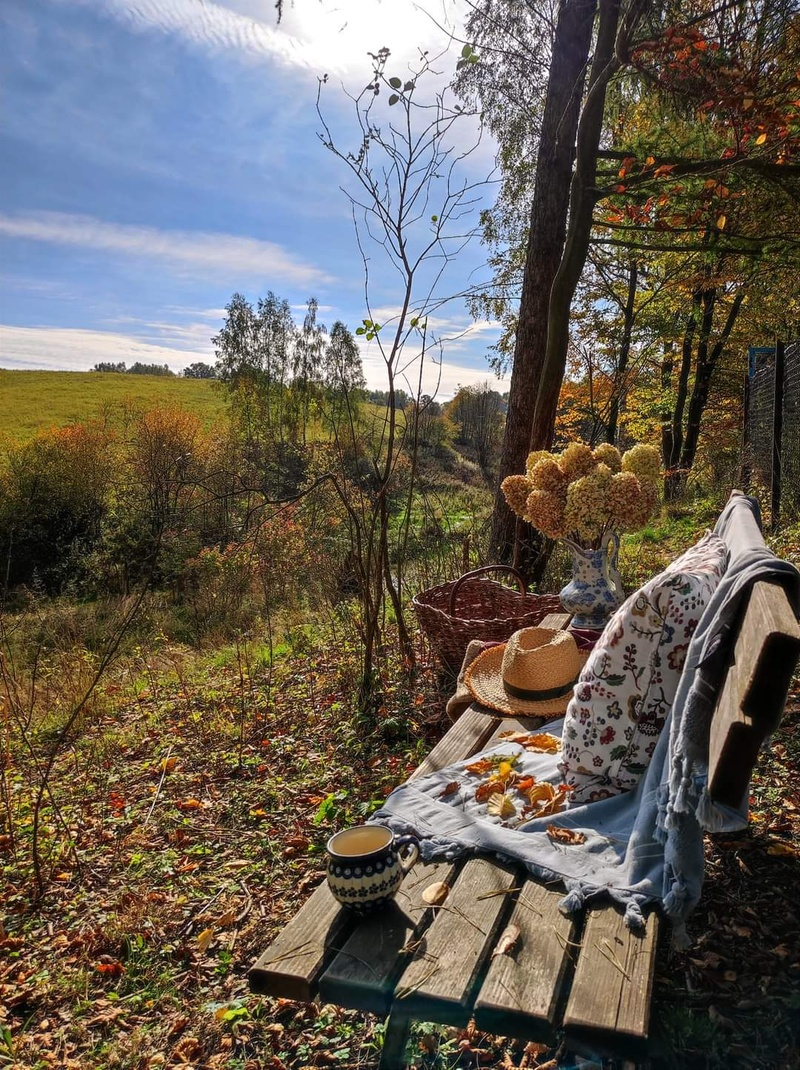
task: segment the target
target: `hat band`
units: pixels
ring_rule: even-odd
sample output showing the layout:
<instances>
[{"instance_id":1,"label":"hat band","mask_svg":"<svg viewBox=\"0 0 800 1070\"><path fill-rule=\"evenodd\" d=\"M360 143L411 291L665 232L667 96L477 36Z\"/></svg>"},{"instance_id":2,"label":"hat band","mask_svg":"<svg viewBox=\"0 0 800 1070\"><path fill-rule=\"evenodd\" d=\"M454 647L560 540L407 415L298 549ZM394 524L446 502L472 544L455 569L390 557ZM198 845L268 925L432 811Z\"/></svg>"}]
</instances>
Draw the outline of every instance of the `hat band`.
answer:
<instances>
[{"instance_id":1,"label":"hat band","mask_svg":"<svg viewBox=\"0 0 800 1070\"><path fill-rule=\"evenodd\" d=\"M534 690L519 688L503 680L503 684L504 688L508 694L515 698L531 701L544 701L559 698L567 694L573 689L578 677L575 677L572 681L560 687L547 690Z\"/></svg>"}]
</instances>

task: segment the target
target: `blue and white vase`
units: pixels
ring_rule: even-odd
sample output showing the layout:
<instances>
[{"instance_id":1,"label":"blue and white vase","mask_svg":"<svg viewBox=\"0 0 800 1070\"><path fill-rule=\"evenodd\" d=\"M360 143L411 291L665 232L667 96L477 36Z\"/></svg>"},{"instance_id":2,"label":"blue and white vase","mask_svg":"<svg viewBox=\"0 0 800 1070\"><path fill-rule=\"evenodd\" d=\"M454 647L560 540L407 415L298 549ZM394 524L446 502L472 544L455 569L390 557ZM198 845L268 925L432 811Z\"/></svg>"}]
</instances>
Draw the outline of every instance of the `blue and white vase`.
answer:
<instances>
[{"instance_id":1,"label":"blue and white vase","mask_svg":"<svg viewBox=\"0 0 800 1070\"><path fill-rule=\"evenodd\" d=\"M602 630L613 613L625 599L621 578L616 566L620 538L614 533L608 533L604 538L602 546L598 550L585 549L569 539L563 539L572 554L573 574L571 581L560 591L560 598L565 610L573 614L571 627Z\"/></svg>"}]
</instances>

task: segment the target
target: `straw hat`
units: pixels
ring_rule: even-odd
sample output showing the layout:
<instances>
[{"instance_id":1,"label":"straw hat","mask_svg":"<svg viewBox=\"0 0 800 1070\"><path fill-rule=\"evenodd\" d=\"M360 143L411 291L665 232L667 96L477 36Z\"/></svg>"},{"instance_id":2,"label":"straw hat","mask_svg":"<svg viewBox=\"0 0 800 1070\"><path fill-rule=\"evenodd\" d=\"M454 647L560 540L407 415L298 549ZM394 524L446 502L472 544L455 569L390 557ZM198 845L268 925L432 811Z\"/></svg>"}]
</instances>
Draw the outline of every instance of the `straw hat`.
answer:
<instances>
[{"instance_id":1,"label":"straw hat","mask_svg":"<svg viewBox=\"0 0 800 1070\"><path fill-rule=\"evenodd\" d=\"M579 650L572 635L566 631L539 627L530 627L515 632L507 642L488 649L474 660L467 670L465 681L474 698L483 705L510 716L521 715L555 717L564 713L588 654Z\"/></svg>"}]
</instances>

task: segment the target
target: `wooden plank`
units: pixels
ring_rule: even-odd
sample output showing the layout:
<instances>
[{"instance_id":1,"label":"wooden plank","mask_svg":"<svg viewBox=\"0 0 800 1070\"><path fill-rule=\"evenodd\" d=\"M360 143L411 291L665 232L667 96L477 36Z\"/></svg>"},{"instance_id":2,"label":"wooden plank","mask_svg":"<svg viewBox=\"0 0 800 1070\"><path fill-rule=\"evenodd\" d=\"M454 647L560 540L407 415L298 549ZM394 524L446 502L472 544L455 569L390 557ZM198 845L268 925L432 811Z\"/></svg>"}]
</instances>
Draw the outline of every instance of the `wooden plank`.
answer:
<instances>
[{"instance_id":1,"label":"wooden plank","mask_svg":"<svg viewBox=\"0 0 800 1070\"><path fill-rule=\"evenodd\" d=\"M750 776L763 740L779 725L792 677L800 652L800 628L783 589L774 583L757 582L752 589L735 644L733 662L729 668L712 722L709 751L709 793L715 800L733 807L738 806L748 788Z\"/></svg>"},{"instance_id":2,"label":"wooden plank","mask_svg":"<svg viewBox=\"0 0 800 1070\"><path fill-rule=\"evenodd\" d=\"M568 1034L573 1033L609 1050L645 1041L648 1035L650 1006L659 919L654 913L649 916L645 934L637 935L626 928L622 914L610 906L589 909L587 916L574 978L564 1017L564 1027Z\"/></svg>"},{"instance_id":3,"label":"wooden plank","mask_svg":"<svg viewBox=\"0 0 800 1070\"><path fill-rule=\"evenodd\" d=\"M516 868L476 857L466 863L445 902L437 910L437 915L425 933L415 957L403 973L396 989L393 1009L399 1013L420 1019L455 1025L465 1025L469 1019L475 982L494 944L501 918L506 911L509 890L515 886Z\"/></svg>"},{"instance_id":4,"label":"wooden plank","mask_svg":"<svg viewBox=\"0 0 800 1070\"><path fill-rule=\"evenodd\" d=\"M526 878L509 922L519 928L520 938L512 953L494 956L475 1002L474 1013L477 1026L490 1032L542 1041L552 1040L561 990L570 962L570 949L575 937L576 927L575 921L562 915L557 907L565 892L549 889Z\"/></svg>"},{"instance_id":5,"label":"wooden plank","mask_svg":"<svg viewBox=\"0 0 800 1070\"><path fill-rule=\"evenodd\" d=\"M251 992L304 1001L312 999L315 993L316 982L326 963L334 953L336 944L354 924L354 916L340 906L330 893L327 883L322 883L278 935L249 971L248 978Z\"/></svg>"},{"instance_id":6,"label":"wooden plank","mask_svg":"<svg viewBox=\"0 0 800 1070\"><path fill-rule=\"evenodd\" d=\"M395 900L385 909L358 922L354 930L319 981L319 994L323 1000L385 1016L390 1008L394 985L404 965L414 952L414 937L430 918L433 910L422 898L423 891L435 882L451 880L455 867L450 863L415 865L406 876Z\"/></svg>"},{"instance_id":7,"label":"wooden plank","mask_svg":"<svg viewBox=\"0 0 800 1070\"><path fill-rule=\"evenodd\" d=\"M571 618L571 614L567 613L551 613L543 618L539 626L554 629L562 629L567 627Z\"/></svg>"},{"instance_id":8,"label":"wooden plank","mask_svg":"<svg viewBox=\"0 0 800 1070\"><path fill-rule=\"evenodd\" d=\"M471 706L466 710L409 778L412 779L435 772L480 751L491 736L501 718L486 714Z\"/></svg>"}]
</instances>

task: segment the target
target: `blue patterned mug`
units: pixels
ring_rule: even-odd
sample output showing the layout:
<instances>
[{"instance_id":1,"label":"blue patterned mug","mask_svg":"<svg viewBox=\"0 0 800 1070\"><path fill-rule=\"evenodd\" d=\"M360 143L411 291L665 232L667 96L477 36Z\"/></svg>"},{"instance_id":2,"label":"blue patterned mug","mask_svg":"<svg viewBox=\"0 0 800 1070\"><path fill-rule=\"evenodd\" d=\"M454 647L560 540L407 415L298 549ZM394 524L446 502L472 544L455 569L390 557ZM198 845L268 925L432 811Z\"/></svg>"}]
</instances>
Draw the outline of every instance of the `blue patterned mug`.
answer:
<instances>
[{"instance_id":1,"label":"blue patterned mug","mask_svg":"<svg viewBox=\"0 0 800 1070\"><path fill-rule=\"evenodd\" d=\"M327 880L332 894L342 905L359 914L367 914L388 904L396 894L406 873L418 858L419 848L417 839L410 835L396 837L390 828L379 825L362 825L337 832L327 843Z\"/></svg>"}]
</instances>

